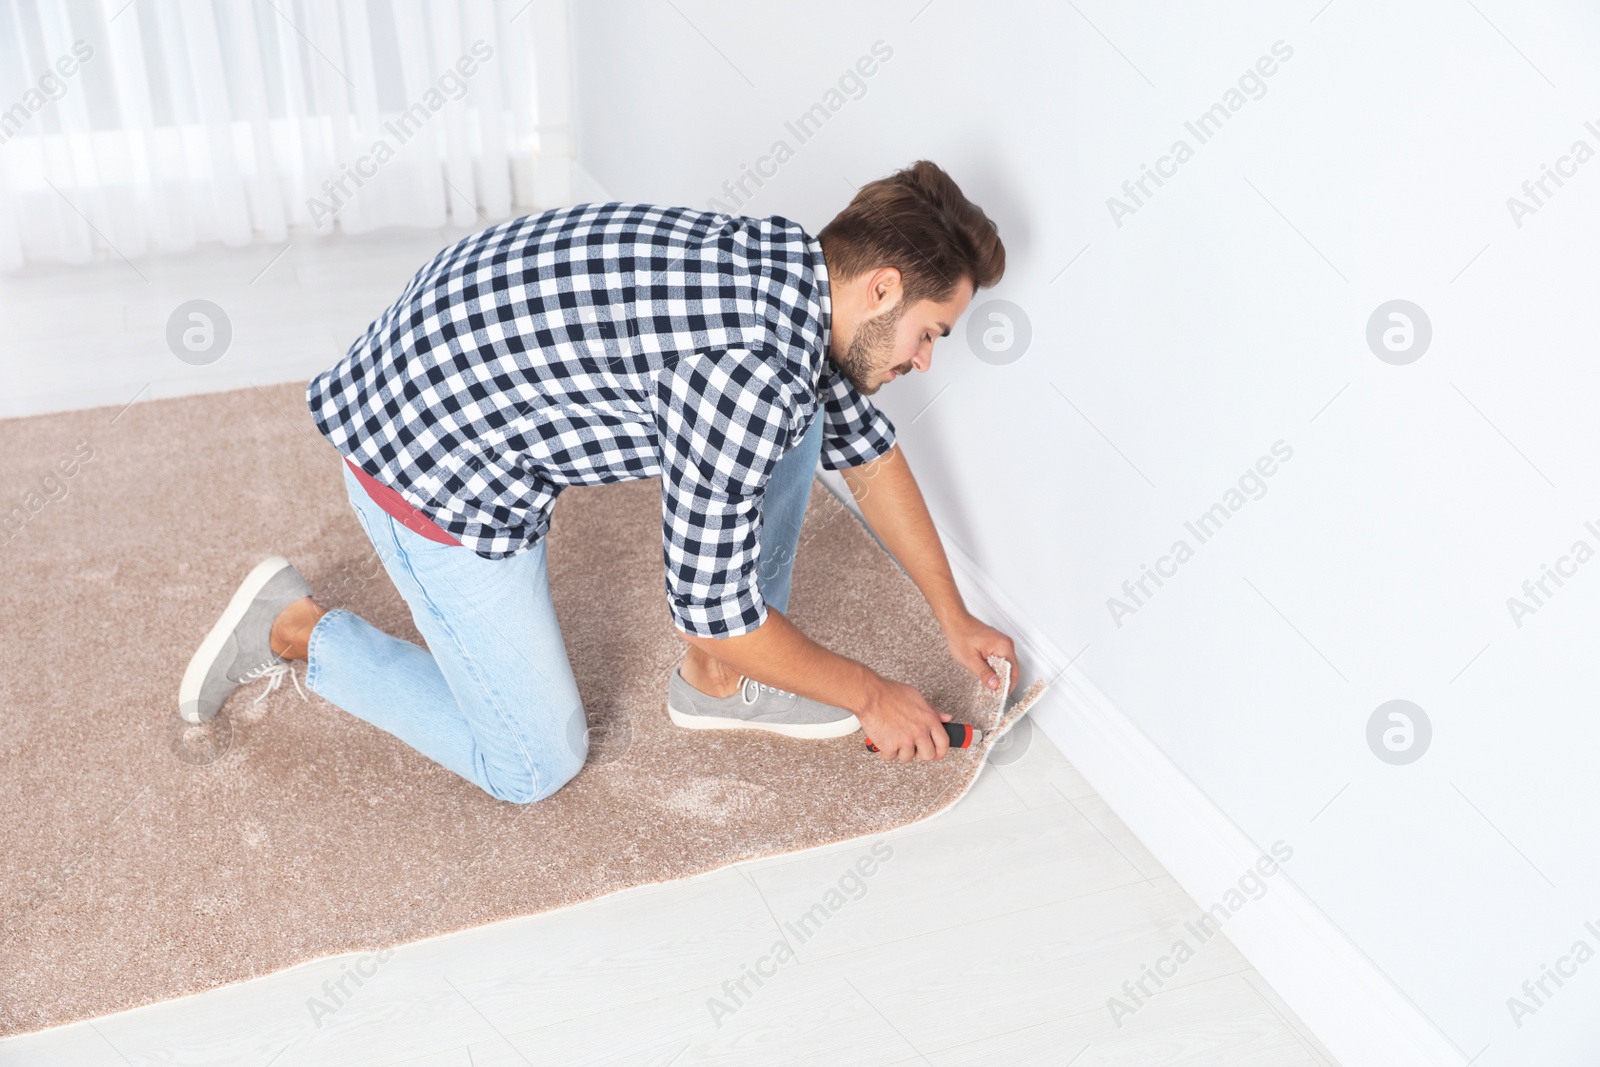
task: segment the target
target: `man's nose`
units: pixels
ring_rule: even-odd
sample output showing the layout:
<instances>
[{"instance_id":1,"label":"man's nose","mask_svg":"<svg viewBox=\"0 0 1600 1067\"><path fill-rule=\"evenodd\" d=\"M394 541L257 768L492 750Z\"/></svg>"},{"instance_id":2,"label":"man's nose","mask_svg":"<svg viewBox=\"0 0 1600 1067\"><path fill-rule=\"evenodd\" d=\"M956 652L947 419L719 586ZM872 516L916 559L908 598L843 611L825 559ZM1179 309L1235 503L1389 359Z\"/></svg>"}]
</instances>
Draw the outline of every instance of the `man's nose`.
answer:
<instances>
[{"instance_id":1,"label":"man's nose","mask_svg":"<svg viewBox=\"0 0 1600 1067\"><path fill-rule=\"evenodd\" d=\"M930 350L925 352L919 351L914 357L912 361L913 368L919 372L924 372L928 370L931 365L932 354Z\"/></svg>"}]
</instances>

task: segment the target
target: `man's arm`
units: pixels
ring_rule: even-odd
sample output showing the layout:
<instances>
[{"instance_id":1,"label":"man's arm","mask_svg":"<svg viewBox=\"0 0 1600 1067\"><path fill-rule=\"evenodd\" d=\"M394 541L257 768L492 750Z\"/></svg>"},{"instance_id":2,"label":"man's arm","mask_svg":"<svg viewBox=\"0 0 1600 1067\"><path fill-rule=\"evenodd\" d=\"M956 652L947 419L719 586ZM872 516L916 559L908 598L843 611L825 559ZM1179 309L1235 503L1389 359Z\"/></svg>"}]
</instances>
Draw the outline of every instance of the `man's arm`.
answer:
<instances>
[{"instance_id":1,"label":"man's arm","mask_svg":"<svg viewBox=\"0 0 1600 1067\"><path fill-rule=\"evenodd\" d=\"M916 688L882 677L863 664L833 653L807 637L779 612L769 607L764 621L755 629L733 637L709 638L683 633L684 639L747 677L853 712L883 759L939 759L948 748L949 736L941 724L953 716L935 711Z\"/></svg>"},{"instance_id":2,"label":"man's arm","mask_svg":"<svg viewBox=\"0 0 1600 1067\"><path fill-rule=\"evenodd\" d=\"M914 688L885 679L863 665L830 652L801 634L784 616L761 603L752 547L757 543L760 497L792 418L793 403L784 380L760 354L732 347L679 359L666 403L656 414L662 455L664 561L675 624L688 641L716 660L753 679L853 712L885 759L938 759L949 746L944 720Z\"/></svg>"},{"instance_id":3,"label":"man's arm","mask_svg":"<svg viewBox=\"0 0 1600 1067\"><path fill-rule=\"evenodd\" d=\"M947 640L952 656L993 690L1000 680L986 660L991 654L1012 662L1011 683L1013 690L1019 677L1013 640L972 616L967 610L954 581L947 558L918 485L898 444L876 459L841 472L869 526L908 573L929 604Z\"/></svg>"}]
</instances>

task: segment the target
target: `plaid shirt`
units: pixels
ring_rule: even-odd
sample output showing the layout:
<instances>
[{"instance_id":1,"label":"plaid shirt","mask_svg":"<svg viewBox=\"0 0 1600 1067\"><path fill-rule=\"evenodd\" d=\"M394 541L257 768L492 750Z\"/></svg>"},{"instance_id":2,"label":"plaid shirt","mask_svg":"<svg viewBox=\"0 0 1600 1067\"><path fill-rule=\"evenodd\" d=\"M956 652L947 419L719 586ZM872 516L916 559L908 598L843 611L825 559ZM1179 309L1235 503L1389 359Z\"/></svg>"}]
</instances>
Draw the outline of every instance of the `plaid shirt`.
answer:
<instances>
[{"instance_id":1,"label":"plaid shirt","mask_svg":"<svg viewBox=\"0 0 1600 1067\"><path fill-rule=\"evenodd\" d=\"M482 557L497 559L527 550L547 532L553 503L564 487L660 477L666 585L674 621L686 633L717 638L749 632L767 617L756 582L763 493L773 466L821 414L824 421L823 465L831 470L862 464L890 450L894 428L827 359L832 308L821 244L787 218L754 219L671 207L610 203L562 208L492 226L439 252L337 364L308 383L307 399L316 423L335 448Z\"/></svg>"}]
</instances>

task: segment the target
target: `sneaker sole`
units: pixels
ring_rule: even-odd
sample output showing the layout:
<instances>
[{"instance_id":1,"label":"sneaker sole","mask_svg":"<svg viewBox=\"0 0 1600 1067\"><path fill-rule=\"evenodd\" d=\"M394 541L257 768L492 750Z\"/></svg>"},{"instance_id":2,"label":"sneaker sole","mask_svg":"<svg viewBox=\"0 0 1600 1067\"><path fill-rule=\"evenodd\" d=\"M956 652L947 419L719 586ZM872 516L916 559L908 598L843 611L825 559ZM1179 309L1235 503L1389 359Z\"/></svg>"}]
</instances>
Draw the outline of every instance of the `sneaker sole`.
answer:
<instances>
[{"instance_id":1,"label":"sneaker sole","mask_svg":"<svg viewBox=\"0 0 1600 1067\"><path fill-rule=\"evenodd\" d=\"M754 729L777 733L791 738L814 740L846 736L859 730L861 725L854 715L829 723L801 724L759 723L743 720L684 713L674 708L669 702L667 706L668 716L674 724L687 729Z\"/></svg>"},{"instance_id":2,"label":"sneaker sole","mask_svg":"<svg viewBox=\"0 0 1600 1067\"><path fill-rule=\"evenodd\" d=\"M211 630L203 640L186 668L179 690L179 714L185 721L196 724L204 722L199 713L199 699L204 682L227 640L262 589L280 571L291 566L286 558L279 556L262 561L246 577Z\"/></svg>"}]
</instances>

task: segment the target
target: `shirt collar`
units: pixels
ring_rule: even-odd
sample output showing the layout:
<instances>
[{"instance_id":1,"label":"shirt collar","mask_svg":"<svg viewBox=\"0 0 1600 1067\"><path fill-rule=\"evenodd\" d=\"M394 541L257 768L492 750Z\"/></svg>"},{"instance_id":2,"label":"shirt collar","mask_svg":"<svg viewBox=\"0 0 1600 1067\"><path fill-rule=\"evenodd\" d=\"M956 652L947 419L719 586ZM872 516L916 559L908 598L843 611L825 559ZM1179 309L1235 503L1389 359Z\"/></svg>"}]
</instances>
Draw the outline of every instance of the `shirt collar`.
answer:
<instances>
[{"instance_id":1,"label":"shirt collar","mask_svg":"<svg viewBox=\"0 0 1600 1067\"><path fill-rule=\"evenodd\" d=\"M815 279L816 293L816 300L819 310L818 316L821 324L821 358L819 362L819 368L826 365L830 358L831 334L831 288L828 270L820 241L812 237L808 243L810 251L810 264Z\"/></svg>"}]
</instances>

